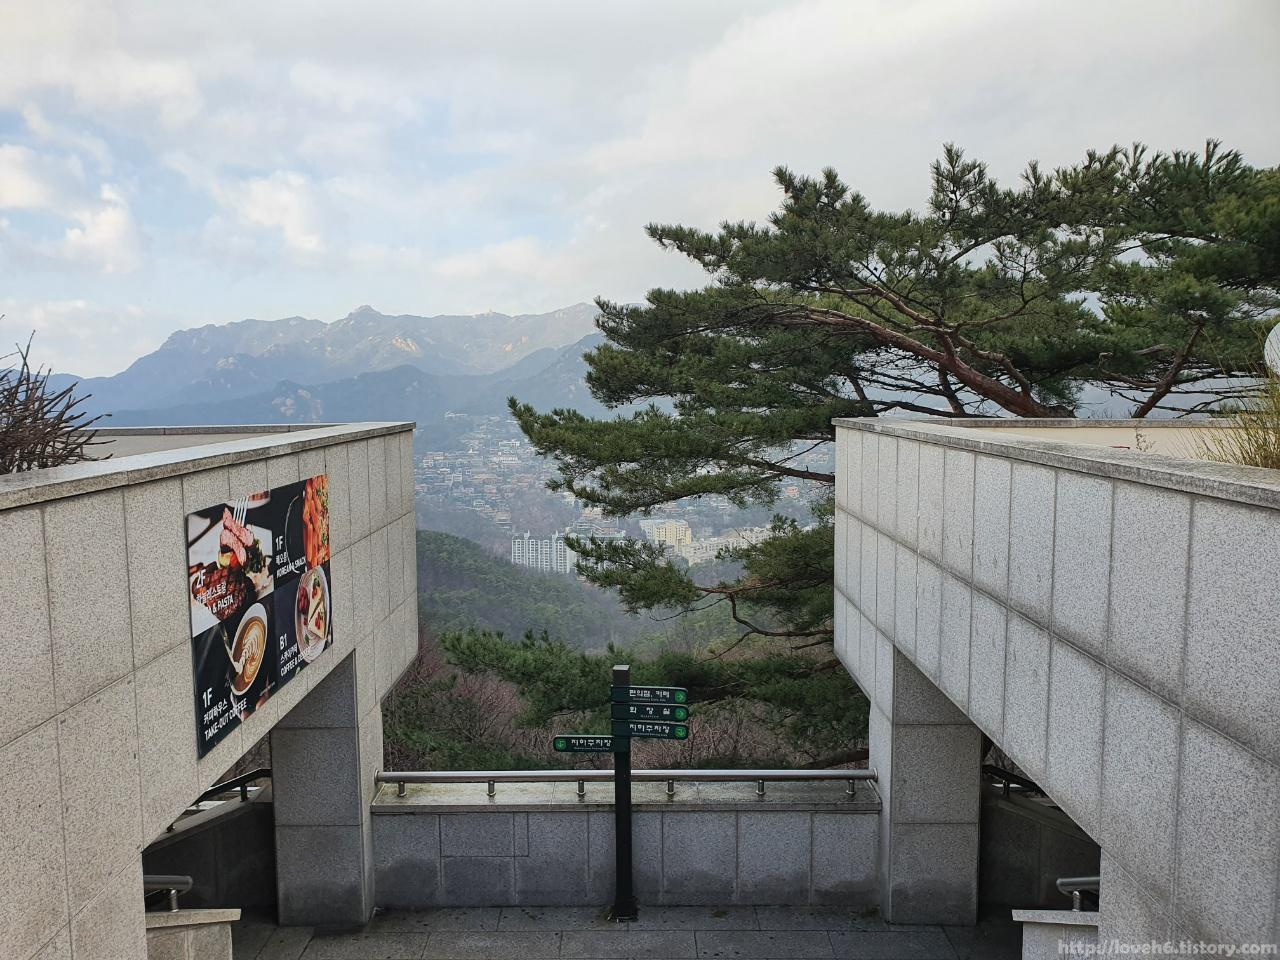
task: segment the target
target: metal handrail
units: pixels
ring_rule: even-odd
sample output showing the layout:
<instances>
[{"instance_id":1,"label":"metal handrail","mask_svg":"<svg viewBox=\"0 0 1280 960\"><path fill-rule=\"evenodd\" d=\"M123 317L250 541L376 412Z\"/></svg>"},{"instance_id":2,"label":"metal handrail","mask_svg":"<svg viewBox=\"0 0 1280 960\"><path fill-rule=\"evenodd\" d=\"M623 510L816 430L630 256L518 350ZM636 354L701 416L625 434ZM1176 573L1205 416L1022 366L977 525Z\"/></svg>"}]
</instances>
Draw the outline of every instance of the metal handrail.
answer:
<instances>
[{"instance_id":1,"label":"metal handrail","mask_svg":"<svg viewBox=\"0 0 1280 960\"><path fill-rule=\"evenodd\" d=\"M248 785L256 780L270 778L272 774L271 768L257 768L244 774L226 780L214 785L199 796L196 803L200 803L235 789L240 791L242 803L248 800Z\"/></svg>"},{"instance_id":2,"label":"metal handrail","mask_svg":"<svg viewBox=\"0 0 1280 960\"><path fill-rule=\"evenodd\" d=\"M1042 788L1032 780L992 764L983 764L982 772L1002 782L1005 796L1009 796L1009 787L1012 785L1031 792L1043 793Z\"/></svg>"},{"instance_id":3,"label":"metal handrail","mask_svg":"<svg viewBox=\"0 0 1280 960\"><path fill-rule=\"evenodd\" d=\"M1072 910L1078 912L1082 910L1082 893L1089 892L1097 894L1100 890L1100 876L1075 877L1059 878L1056 882L1057 889L1062 893L1071 897L1072 903Z\"/></svg>"},{"instance_id":4,"label":"metal handrail","mask_svg":"<svg viewBox=\"0 0 1280 960\"><path fill-rule=\"evenodd\" d=\"M758 798L765 796L765 783L772 782L845 781L849 784L845 791L852 796L856 781L876 781L876 771L869 769L831 769L809 770L783 769L755 770L729 769L650 769L632 771L632 780L648 782L666 782L668 796L674 796L676 781L699 782L756 782ZM408 783L487 783L489 797L495 797L497 783L564 782L577 782L579 799L584 797L586 782L613 782L612 769L553 769L514 771L379 771L375 776L375 783L397 783L397 796L404 797Z\"/></svg>"},{"instance_id":5,"label":"metal handrail","mask_svg":"<svg viewBox=\"0 0 1280 960\"><path fill-rule=\"evenodd\" d=\"M192 876L180 875L145 875L143 879L144 895L147 893L168 891L169 912L178 912L177 898L180 894L188 892L192 889L194 882Z\"/></svg>"}]
</instances>

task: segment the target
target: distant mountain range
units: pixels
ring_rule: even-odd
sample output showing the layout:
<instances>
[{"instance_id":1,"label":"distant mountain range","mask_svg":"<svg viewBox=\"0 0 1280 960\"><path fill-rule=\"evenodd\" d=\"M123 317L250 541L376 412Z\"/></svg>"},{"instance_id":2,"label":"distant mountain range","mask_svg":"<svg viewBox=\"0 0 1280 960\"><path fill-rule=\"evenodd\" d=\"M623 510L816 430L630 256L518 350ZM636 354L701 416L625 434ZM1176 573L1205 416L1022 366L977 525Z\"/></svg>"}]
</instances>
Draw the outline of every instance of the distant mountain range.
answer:
<instances>
[{"instance_id":1,"label":"distant mountain range","mask_svg":"<svg viewBox=\"0 0 1280 960\"><path fill-rule=\"evenodd\" d=\"M249 320L177 331L158 349L112 377L81 378L63 374L51 379L55 387L78 381L82 393L91 394L85 409L123 418L126 411L159 415L171 409L219 401L240 401L284 384L319 386L405 366L431 375L467 377L497 373L529 358L537 365L555 362L557 351L594 331L595 306L579 304L543 314L507 315L492 312L473 316L387 316L366 305L331 323L296 316L273 321Z\"/></svg>"},{"instance_id":2,"label":"distant mountain range","mask_svg":"<svg viewBox=\"0 0 1280 960\"><path fill-rule=\"evenodd\" d=\"M587 367L581 355L604 340L596 333L559 350L538 353L536 359L548 361L544 365L522 361L498 373L466 375L437 375L406 365L319 384L280 381L269 389L223 399L202 399L160 408L116 411L106 423L110 425L293 423L358 420L416 419L424 428L444 421L446 412L502 415L506 410L506 397L513 395L541 407L571 405L585 413L600 413L604 409L589 395L583 382Z\"/></svg>"},{"instance_id":3,"label":"distant mountain range","mask_svg":"<svg viewBox=\"0 0 1280 960\"><path fill-rule=\"evenodd\" d=\"M51 379L56 387L77 381L90 413L110 413L104 425L119 426L228 423L232 424L417 419L426 443L447 442L463 425L446 421L446 412L503 415L510 394L541 407L572 406L590 415L602 412L583 382L587 367L581 356L604 339L593 331L596 308L582 303L545 314L511 316L491 313L474 316L387 316L365 306L333 324L299 317L270 321L251 320L176 332L161 347L113 377L82 379L61 374Z\"/></svg>"}]
</instances>

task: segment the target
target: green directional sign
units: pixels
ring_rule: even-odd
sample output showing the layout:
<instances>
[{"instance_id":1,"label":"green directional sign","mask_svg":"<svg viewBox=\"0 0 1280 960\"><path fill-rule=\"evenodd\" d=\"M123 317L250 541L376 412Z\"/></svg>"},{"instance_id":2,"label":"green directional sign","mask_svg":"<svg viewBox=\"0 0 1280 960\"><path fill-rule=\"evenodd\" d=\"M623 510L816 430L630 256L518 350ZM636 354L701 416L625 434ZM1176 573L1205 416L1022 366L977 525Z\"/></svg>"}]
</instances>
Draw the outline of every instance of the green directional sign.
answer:
<instances>
[{"instance_id":1,"label":"green directional sign","mask_svg":"<svg viewBox=\"0 0 1280 960\"><path fill-rule=\"evenodd\" d=\"M553 738L552 745L555 752L611 752L615 750L614 738L609 735L561 735Z\"/></svg>"},{"instance_id":2,"label":"green directional sign","mask_svg":"<svg viewBox=\"0 0 1280 960\"><path fill-rule=\"evenodd\" d=\"M683 722L689 720L690 712L688 707L676 704L670 705L664 704L613 703L611 707L611 719L616 720L650 720L668 722Z\"/></svg>"},{"instance_id":3,"label":"green directional sign","mask_svg":"<svg viewBox=\"0 0 1280 960\"><path fill-rule=\"evenodd\" d=\"M651 738L681 740L687 740L689 735L689 729L687 725L678 723L656 722L631 720L614 720L612 725L614 737Z\"/></svg>"},{"instance_id":4,"label":"green directional sign","mask_svg":"<svg viewBox=\"0 0 1280 960\"><path fill-rule=\"evenodd\" d=\"M615 703L624 703L628 702L658 704L687 704L689 701L687 688L663 686L628 686L612 685L611 690L611 701Z\"/></svg>"}]
</instances>

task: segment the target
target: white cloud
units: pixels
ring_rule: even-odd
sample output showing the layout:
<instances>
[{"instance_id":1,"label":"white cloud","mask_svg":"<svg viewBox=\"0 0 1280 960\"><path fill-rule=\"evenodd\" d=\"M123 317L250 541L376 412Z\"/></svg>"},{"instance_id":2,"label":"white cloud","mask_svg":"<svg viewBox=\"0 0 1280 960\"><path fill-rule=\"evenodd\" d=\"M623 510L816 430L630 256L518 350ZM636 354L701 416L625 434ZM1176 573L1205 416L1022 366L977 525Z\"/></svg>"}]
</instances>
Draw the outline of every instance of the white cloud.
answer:
<instances>
[{"instance_id":1,"label":"white cloud","mask_svg":"<svg viewBox=\"0 0 1280 960\"><path fill-rule=\"evenodd\" d=\"M45 247L51 256L75 263L87 265L107 274L131 272L139 266L141 256L140 245L134 222L127 203L118 191L109 184L101 187L100 204L78 208L71 213L78 225L67 228L60 242Z\"/></svg>"},{"instance_id":2,"label":"white cloud","mask_svg":"<svg viewBox=\"0 0 1280 960\"><path fill-rule=\"evenodd\" d=\"M103 171L109 171L111 164L111 151L106 142L95 135L49 121L42 110L34 104L28 103L22 109L23 119L29 132L41 143L64 148L73 156L83 155L92 158Z\"/></svg>"},{"instance_id":3,"label":"white cloud","mask_svg":"<svg viewBox=\"0 0 1280 960\"><path fill-rule=\"evenodd\" d=\"M9 263L76 270L5 270L0 292L25 302L148 303L142 325L296 314L333 317L362 302L407 312L541 309L591 297L636 300L649 286L699 284L704 276L680 257L657 250L642 233L652 219L714 227L721 219L764 219L778 202L768 171L779 162L808 173L830 164L877 206L919 205L928 189L928 165L945 141L956 141L1008 179L1034 156L1051 165L1078 159L1087 148L1140 139L1165 149L1219 136L1257 165L1280 163L1280 66L1271 47L1280 26L1280 3L1254 0L1212 5L1190 0L1082 0L1070 6L1009 0L651 0L641 5L562 0L553 5L499 0L485 6L286 0L267 6L242 0L198 7L125 1L87 6L67 0L10 0L0 41L0 112L15 115L0 143L0 235Z\"/></svg>"},{"instance_id":4,"label":"white cloud","mask_svg":"<svg viewBox=\"0 0 1280 960\"><path fill-rule=\"evenodd\" d=\"M204 248L219 256L243 262L246 256L273 258L273 251L258 241L264 236L273 237L289 262L302 265L315 265L326 251L324 216L315 186L305 174L289 170L277 170L265 176L247 177L223 177L213 166L180 150L164 158L165 165L185 177L191 185L204 193L217 204L219 211L205 221L202 230Z\"/></svg>"},{"instance_id":5,"label":"white cloud","mask_svg":"<svg viewBox=\"0 0 1280 960\"><path fill-rule=\"evenodd\" d=\"M220 203L244 225L278 231L287 251L302 262L313 258L324 251L325 245L320 215L311 182L304 175L290 171L277 171L268 176L218 183L213 192Z\"/></svg>"},{"instance_id":6,"label":"white cloud","mask_svg":"<svg viewBox=\"0 0 1280 960\"><path fill-rule=\"evenodd\" d=\"M171 317L162 318L150 316L143 308L133 304L111 306L80 299L33 302L7 297L0 300L0 355L9 354L18 343L24 345L34 332L31 359L34 364L53 368L56 372L90 376L113 374L125 368L140 355L155 349L163 338L154 332L156 321L173 322Z\"/></svg>"},{"instance_id":7,"label":"white cloud","mask_svg":"<svg viewBox=\"0 0 1280 960\"><path fill-rule=\"evenodd\" d=\"M77 181L82 172L77 163L36 153L21 146L0 145L0 209L44 215L40 218L56 225L42 230L36 227L17 228L8 220L0 221L0 240L15 260L37 266L68 266L91 269L106 274L129 273L138 267L142 258L140 240L128 202L116 186L101 184L96 195L91 194Z\"/></svg>"},{"instance_id":8,"label":"white cloud","mask_svg":"<svg viewBox=\"0 0 1280 960\"><path fill-rule=\"evenodd\" d=\"M60 206L62 190L53 182L48 170L35 153L26 147L0 144L0 209L17 210L47 210Z\"/></svg>"},{"instance_id":9,"label":"white cloud","mask_svg":"<svg viewBox=\"0 0 1280 960\"><path fill-rule=\"evenodd\" d=\"M143 111L148 122L160 121L165 127L179 127L197 115L203 105L197 79L185 51L158 53L136 42L133 19L111 6L42 1L23 4L21 11L10 6L5 15L5 33L0 48L0 104L24 105L52 92L69 98L85 113Z\"/></svg>"}]
</instances>

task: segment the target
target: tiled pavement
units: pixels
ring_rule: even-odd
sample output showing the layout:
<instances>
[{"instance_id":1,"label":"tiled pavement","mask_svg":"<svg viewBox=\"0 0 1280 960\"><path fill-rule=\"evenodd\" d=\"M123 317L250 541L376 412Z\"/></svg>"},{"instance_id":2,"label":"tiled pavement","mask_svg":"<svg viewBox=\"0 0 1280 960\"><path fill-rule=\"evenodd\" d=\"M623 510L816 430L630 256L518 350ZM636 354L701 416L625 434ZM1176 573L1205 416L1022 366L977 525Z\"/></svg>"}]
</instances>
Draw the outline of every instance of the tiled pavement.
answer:
<instances>
[{"instance_id":1,"label":"tiled pavement","mask_svg":"<svg viewBox=\"0 0 1280 960\"><path fill-rule=\"evenodd\" d=\"M363 932L354 934L314 934L307 928L281 928L247 918L235 928L235 960L582 960L738 958L748 960L1014 960L1020 956L1020 928L1010 922L987 921L974 928L888 925L881 920L835 910L782 907L642 907L640 921L621 925L608 922L599 908L474 908L379 914Z\"/></svg>"}]
</instances>

